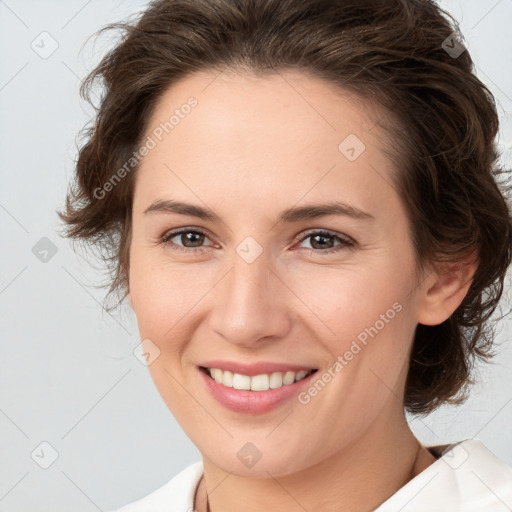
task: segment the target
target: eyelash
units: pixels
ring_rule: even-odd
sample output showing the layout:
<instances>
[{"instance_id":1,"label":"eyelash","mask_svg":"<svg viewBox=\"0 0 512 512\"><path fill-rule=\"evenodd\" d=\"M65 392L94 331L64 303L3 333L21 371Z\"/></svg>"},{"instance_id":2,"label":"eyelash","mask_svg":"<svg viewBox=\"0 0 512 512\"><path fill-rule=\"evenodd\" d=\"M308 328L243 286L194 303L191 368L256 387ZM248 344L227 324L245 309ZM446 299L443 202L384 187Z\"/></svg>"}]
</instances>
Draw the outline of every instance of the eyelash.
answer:
<instances>
[{"instance_id":1,"label":"eyelash","mask_svg":"<svg viewBox=\"0 0 512 512\"><path fill-rule=\"evenodd\" d=\"M299 243L315 235L318 235L338 239L340 244L332 248L326 250L303 248L311 254L329 254L338 252L345 249L349 249L355 247L355 242L349 238L324 229L319 229L315 230L311 230L304 234L294 237ZM186 248L170 242L170 240L178 235L186 233L191 233L200 234L208 237L208 233L200 229L194 228L182 228L178 230L165 233L161 238L160 242L174 251L178 251L188 253L195 252L200 253L205 252L206 248L210 246L191 248Z\"/></svg>"}]
</instances>

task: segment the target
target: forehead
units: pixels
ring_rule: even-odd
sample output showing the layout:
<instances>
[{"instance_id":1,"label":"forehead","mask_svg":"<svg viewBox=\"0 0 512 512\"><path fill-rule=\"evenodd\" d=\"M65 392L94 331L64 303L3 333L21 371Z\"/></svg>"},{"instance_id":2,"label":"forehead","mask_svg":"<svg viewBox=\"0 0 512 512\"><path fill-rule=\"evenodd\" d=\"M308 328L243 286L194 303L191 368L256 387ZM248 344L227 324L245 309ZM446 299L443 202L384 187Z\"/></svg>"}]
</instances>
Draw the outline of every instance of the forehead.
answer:
<instances>
[{"instance_id":1,"label":"forehead","mask_svg":"<svg viewBox=\"0 0 512 512\"><path fill-rule=\"evenodd\" d=\"M376 121L386 113L379 105L364 99L351 90L342 88L304 72L286 70L269 74L243 73L230 71L203 71L191 74L170 87L162 94L153 111L149 125L155 127L169 119L174 111L186 110L185 116L180 115L179 124L187 118L189 113L194 114L187 124L194 123L194 118L198 121L194 128L206 127L210 133L197 133L209 139L224 130L232 132L235 127L241 135L279 132L282 138L287 134L293 136L299 129L303 132L307 123L307 135L323 135L345 129L362 132L375 128ZM187 112L186 103L193 97L198 104L191 112Z\"/></svg>"},{"instance_id":2,"label":"forehead","mask_svg":"<svg viewBox=\"0 0 512 512\"><path fill-rule=\"evenodd\" d=\"M189 198L216 195L253 201L261 207L266 207L264 197L274 198L286 196L288 202L298 201L307 195L312 199L331 199L335 190L342 199L356 196L362 209L370 209L382 199L378 197L391 166L382 149L385 140L375 122L386 114L381 108L329 83L304 73L285 71L264 76L244 73L204 71L189 76L168 88L158 101L149 120L146 136L154 140L155 146L144 159L137 175L136 195L151 199L162 195L162 191L178 190Z\"/></svg>"}]
</instances>

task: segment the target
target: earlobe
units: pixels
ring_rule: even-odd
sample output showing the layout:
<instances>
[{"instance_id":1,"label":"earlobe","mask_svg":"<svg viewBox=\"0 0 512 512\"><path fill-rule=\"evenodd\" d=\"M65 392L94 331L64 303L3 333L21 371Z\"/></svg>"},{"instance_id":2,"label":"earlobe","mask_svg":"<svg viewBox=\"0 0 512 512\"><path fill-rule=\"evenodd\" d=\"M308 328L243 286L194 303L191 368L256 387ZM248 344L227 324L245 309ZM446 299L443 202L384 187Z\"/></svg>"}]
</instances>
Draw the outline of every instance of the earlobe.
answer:
<instances>
[{"instance_id":1,"label":"earlobe","mask_svg":"<svg viewBox=\"0 0 512 512\"><path fill-rule=\"evenodd\" d=\"M433 271L430 278L424 282L425 286L422 292L422 296L418 314L418 323L426 325L436 325L440 324L449 318L461 304L471 285L473 277L477 269L477 262L475 256L476 251L473 251L470 256L463 261L441 264L437 272Z\"/></svg>"}]
</instances>

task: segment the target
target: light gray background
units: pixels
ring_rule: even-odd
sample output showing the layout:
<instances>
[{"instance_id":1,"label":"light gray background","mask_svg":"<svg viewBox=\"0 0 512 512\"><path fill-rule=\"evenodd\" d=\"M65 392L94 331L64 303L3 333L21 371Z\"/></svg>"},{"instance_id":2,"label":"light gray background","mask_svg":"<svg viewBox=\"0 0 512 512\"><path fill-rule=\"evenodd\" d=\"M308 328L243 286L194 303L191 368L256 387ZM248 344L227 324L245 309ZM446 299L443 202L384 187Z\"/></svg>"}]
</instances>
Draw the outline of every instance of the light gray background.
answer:
<instances>
[{"instance_id":1,"label":"light gray background","mask_svg":"<svg viewBox=\"0 0 512 512\"><path fill-rule=\"evenodd\" d=\"M108 38L91 39L78 54L87 38L106 23L119 20L142 9L147 2L91 0L45 1L0 0L0 129L1 179L0 216L2 243L0 291L2 357L0 363L0 512L42 512L110 510L156 489L191 462L199 460L200 455L168 411L153 384L147 369L131 353L139 341L135 319L128 306L111 316L101 309L105 291L92 286L100 281L99 273L58 234L59 224L55 209L62 204L76 155L75 138L93 111L78 98L79 80L93 67L108 47ZM500 353L492 366L483 367L471 399L460 408L446 407L424 419L412 419L413 430L425 444L438 444L475 437L512 466L512 369L511 314L500 323ZM480 76L497 97L502 124L500 144L509 163L512 159L512 39L510 35L512 0L445 0L440 3L457 17ZM45 236L57 247L57 253L44 264L32 253L32 248ZM50 51L52 40L42 32L47 31L59 46L49 58L42 58L30 45L39 45L39 52ZM47 470L38 464L50 461L52 449L40 444L46 440L59 455Z\"/></svg>"}]
</instances>

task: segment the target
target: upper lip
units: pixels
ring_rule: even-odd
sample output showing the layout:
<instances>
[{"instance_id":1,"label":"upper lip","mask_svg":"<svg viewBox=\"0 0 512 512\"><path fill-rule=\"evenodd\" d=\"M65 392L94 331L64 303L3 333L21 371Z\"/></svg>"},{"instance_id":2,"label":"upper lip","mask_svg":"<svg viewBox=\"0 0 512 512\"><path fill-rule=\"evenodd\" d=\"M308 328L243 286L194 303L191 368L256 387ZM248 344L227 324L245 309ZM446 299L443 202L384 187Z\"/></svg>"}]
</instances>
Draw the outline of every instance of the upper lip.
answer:
<instances>
[{"instance_id":1,"label":"upper lip","mask_svg":"<svg viewBox=\"0 0 512 512\"><path fill-rule=\"evenodd\" d=\"M271 362L243 363L231 361L213 360L201 363L200 366L208 368L217 368L222 370L249 376L254 376L262 374L268 374L276 372L285 372L290 371L297 372L303 370L309 371L316 369L314 367L295 364Z\"/></svg>"}]
</instances>

